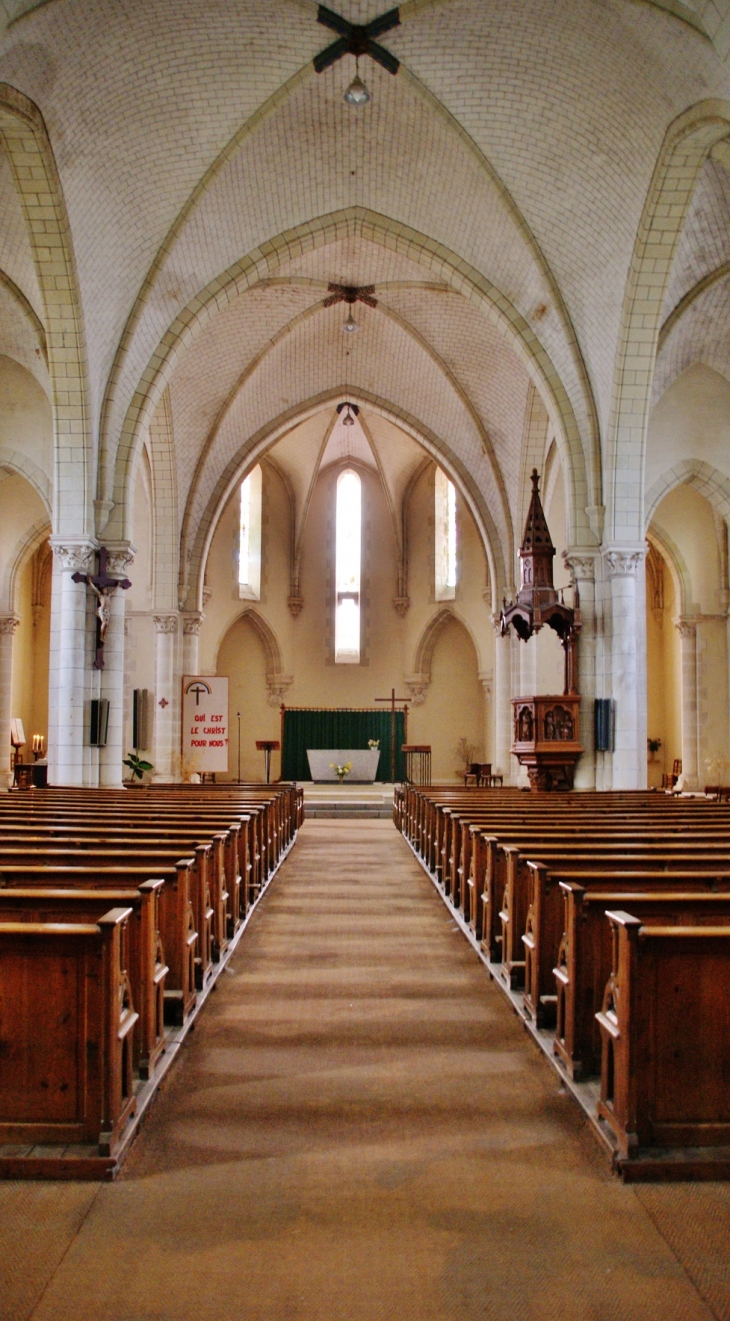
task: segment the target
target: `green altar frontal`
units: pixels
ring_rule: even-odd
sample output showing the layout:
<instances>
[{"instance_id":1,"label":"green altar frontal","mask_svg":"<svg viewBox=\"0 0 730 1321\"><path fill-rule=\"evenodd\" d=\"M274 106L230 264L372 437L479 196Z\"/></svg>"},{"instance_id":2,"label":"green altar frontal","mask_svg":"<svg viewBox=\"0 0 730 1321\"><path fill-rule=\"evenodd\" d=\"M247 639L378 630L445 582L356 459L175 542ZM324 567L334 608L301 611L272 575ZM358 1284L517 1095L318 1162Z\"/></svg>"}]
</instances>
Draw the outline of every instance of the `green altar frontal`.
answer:
<instances>
[{"instance_id":1,"label":"green altar frontal","mask_svg":"<svg viewBox=\"0 0 730 1321\"><path fill-rule=\"evenodd\" d=\"M390 780L392 712L381 708L290 708L281 706L282 780L307 780L311 778L306 749L349 748L367 750L369 740L379 740L380 758L376 781L386 782ZM407 737L406 711L395 711L395 778L398 783L404 781L405 761L401 748Z\"/></svg>"}]
</instances>

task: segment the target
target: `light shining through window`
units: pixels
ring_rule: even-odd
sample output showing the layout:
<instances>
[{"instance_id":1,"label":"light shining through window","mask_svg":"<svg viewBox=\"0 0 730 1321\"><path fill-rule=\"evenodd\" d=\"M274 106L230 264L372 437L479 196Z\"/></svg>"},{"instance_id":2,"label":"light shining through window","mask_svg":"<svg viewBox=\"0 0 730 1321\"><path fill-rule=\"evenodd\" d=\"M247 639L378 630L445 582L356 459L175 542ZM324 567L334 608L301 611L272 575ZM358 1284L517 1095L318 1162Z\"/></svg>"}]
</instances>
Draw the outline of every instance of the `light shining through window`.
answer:
<instances>
[{"instance_id":1,"label":"light shining through window","mask_svg":"<svg viewBox=\"0 0 730 1321\"><path fill-rule=\"evenodd\" d=\"M262 472L258 464L241 484L240 515L239 557L238 579L239 583L239 598L260 600L261 580L261 518L262 496Z\"/></svg>"},{"instance_id":2,"label":"light shining through window","mask_svg":"<svg viewBox=\"0 0 730 1321\"><path fill-rule=\"evenodd\" d=\"M345 470L340 476L337 483L336 504L336 599L335 622L335 662L340 663L360 663L360 585L361 563L361 480L353 470Z\"/></svg>"},{"instance_id":3,"label":"light shining through window","mask_svg":"<svg viewBox=\"0 0 730 1321\"><path fill-rule=\"evenodd\" d=\"M456 583L457 563L456 492L454 485L439 467L435 475L435 595L437 600L454 599Z\"/></svg>"}]
</instances>

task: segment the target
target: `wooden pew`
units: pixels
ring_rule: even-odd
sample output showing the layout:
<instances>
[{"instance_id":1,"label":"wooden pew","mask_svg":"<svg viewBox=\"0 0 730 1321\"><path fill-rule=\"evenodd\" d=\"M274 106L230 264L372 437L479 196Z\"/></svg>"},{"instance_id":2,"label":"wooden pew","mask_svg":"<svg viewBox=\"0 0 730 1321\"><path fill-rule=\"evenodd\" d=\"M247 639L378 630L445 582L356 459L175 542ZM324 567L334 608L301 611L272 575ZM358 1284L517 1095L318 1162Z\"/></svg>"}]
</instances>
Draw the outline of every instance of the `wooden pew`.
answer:
<instances>
[{"instance_id":1,"label":"wooden pew","mask_svg":"<svg viewBox=\"0 0 730 1321\"><path fill-rule=\"evenodd\" d=\"M617 870L636 873L652 871L662 872L701 871L721 878L730 868L730 845L724 843L718 847L694 844L684 847L672 840L630 845L622 841L617 847L608 842L593 845L582 842L579 851L571 849L569 855L564 844L525 846L499 844L497 854L504 862L504 885L500 887L500 869L498 864L495 899L502 887L502 902L498 917L502 930L501 963L500 975L513 990L525 986L525 935L528 931L536 949L545 950L544 957L535 957L542 994L552 987L552 972L562 931L563 905L557 882L551 880L553 870L559 869L563 878L568 872L595 873ZM494 917L487 907L491 899L488 895L485 922L494 925ZM551 952L546 949L544 939L552 939Z\"/></svg>"},{"instance_id":2,"label":"wooden pew","mask_svg":"<svg viewBox=\"0 0 730 1321\"><path fill-rule=\"evenodd\" d=\"M165 882L159 893L159 932L164 961L168 968L164 991L165 1020L178 1025L185 1022L196 1003L196 954L197 938L192 901L194 858L179 859L174 865L162 869L159 878ZM135 893L150 877L148 868L129 861L105 868L89 867L78 863L64 867L51 867L30 863L23 867L0 867L0 888L107 889L123 889Z\"/></svg>"},{"instance_id":3,"label":"wooden pew","mask_svg":"<svg viewBox=\"0 0 730 1321\"><path fill-rule=\"evenodd\" d=\"M83 849L46 847L40 854L26 848L5 848L0 842L0 886L22 886L30 873L37 877L45 871L57 873L69 869L73 872L79 865L101 877L110 876L128 860L137 876L142 872L146 877L163 875L182 861L179 849L142 849L133 844L126 846L119 844L112 848L87 847ZM212 975L215 946L214 937L215 911L211 898L211 881L214 869L211 844L196 846L189 874L194 926L198 936L195 955L195 984L198 990L205 988ZM29 857L39 858L38 862L29 865ZM222 896L218 905L219 910L226 900Z\"/></svg>"},{"instance_id":4,"label":"wooden pew","mask_svg":"<svg viewBox=\"0 0 730 1321\"><path fill-rule=\"evenodd\" d=\"M0 1144L98 1144L99 1155L115 1155L124 1127L135 1110L132 1074L132 1034L137 1017L122 971L122 943L130 908L115 908L93 923L0 923L0 1003L2 1007L3 1066L0 1070Z\"/></svg>"},{"instance_id":5,"label":"wooden pew","mask_svg":"<svg viewBox=\"0 0 730 1321\"><path fill-rule=\"evenodd\" d=\"M95 923L111 908L128 906L130 913L124 947L123 970L128 977L133 1002L139 1016L135 1026L133 1061L135 1070L141 1079L149 1079L165 1047L164 1010L165 980L168 972L159 934L159 902L164 880L145 880L136 891L121 889L102 890L30 888L0 889L0 921L42 924Z\"/></svg>"},{"instance_id":6,"label":"wooden pew","mask_svg":"<svg viewBox=\"0 0 730 1321\"><path fill-rule=\"evenodd\" d=\"M730 889L724 892L708 891L704 876L695 877L693 889L687 888L685 880L677 882L670 877L660 883L661 889L626 892L625 878L619 875L615 886L611 874L602 877L598 889L588 889L572 879L559 882L564 904L564 930L554 974L557 985L557 1017L553 1049L571 1077L577 1079L600 1072L601 1040L596 1014L601 1010L605 988L612 970L613 944L606 913L630 903L633 914L645 925L681 926L730 925Z\"/></svg>"},{"instance_id":7,"label":"wooden pew","mask_svg":"<svg viewBox=\"0 0 730 1321\"><path fill-rule=\"evenodd\" d=\"M730 926L650 926L626 911L607 912L614 943L612 968L598 1020L602 1041L601 1086L598 1113L615 1135L620 1157L627 1161L638 1156L642 1148L692 1148L730 1146Z\"/></svg>"}]
</instances>

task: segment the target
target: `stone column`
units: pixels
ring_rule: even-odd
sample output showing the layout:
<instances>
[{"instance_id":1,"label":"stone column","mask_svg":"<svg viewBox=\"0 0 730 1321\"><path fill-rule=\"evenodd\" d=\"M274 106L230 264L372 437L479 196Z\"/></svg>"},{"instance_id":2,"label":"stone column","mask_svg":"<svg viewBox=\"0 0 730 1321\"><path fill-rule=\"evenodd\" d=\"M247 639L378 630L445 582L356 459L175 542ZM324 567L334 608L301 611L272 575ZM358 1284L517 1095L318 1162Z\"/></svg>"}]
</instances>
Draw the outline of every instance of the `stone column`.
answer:
<instances>
[{"instance_id":1,"label":"stone column","mask_svg":"<svg viewBox=\"0 0 730 1321\"><path fill-rule=\"evenodd\" d=\"M563 558L578 589L582 624L578 642L578 686L581 696L579 736L584 751L576 767L575 787L581 789L592 789L596 787L596 763L594 741L594 702L597 695L596 676L596 646L595 553L578 549L574 549L564 552Z\"/></svg>"},{"instance_id":2,"label":"stone column","mask_svg":"<svg viewBox=\"0 0 730 1321\"><path fill-rule=\"evenodd\" d=\"M692 619L680 617L675 623L680 635L681 665L681 714L682 744L682 788L696 790L699 786L699 715L698 692L697 635L696 622Z\"/></svg>"},{"instance_id":3,"label":"stone column","mask_svg":"<svg viewBox=\"0 0 730 1321\"><path fill-rule=\"evenodd\" d=\"M494 695L494 720L495 738L493 762L493 772L503 774L505 784L511 783L512 774L511 746L512 742L512 708L511 704L512 688L511 674L512 664L512 649L509 635L502 637L500 632L499 618L493 616L493 622L497 635L495 645Z\"/></svg>"},{"instance_id":4,"label":"stone column","mask_svg":"<svg viewBox=\"0 0 730 1321\"><path fill-rule=\"evenodd\" d=\"M643 566L646 548L607 548L604 554L611 599L611 692L615 705L615 748L612 760L612 788L617 789L637 789L646 786L646 751L642 731L645 725L646 679L641 642L643 634L639 612L645 609Z\"/></svg>"},{"instance_id":5,"label":"stone column","mask_svg":"<svg viewBox=\"0 0 730 1321\"><path fill-rule=\"evenodd\" d=\"M200 611L182 613L183 633L183 650L182 669L183 675L195 675L199 673L199 653L200 631L204 616Z\"/></svg>"},{"instance_id":6,"label":"stone column","mask_svg":"<svg viewBox=\"0 0 730 1321\"><path fill-rule=\"evenodd\" d=\"M110 593L110 615L104 642L104 668L100 673L100 696L109 701L109 719L106 745L99 750L99 786L117 788L123 786L122 759L125 754L124 741L124 670L125 648L125 592L118 587ZM124 579L133 563L135 548L128 542L107 544L107 572L112 577Z\"/></svg>"},{"instance_id":7,"label":"stone column","mask_svg":"<svg viewBox=\"0 0 730 1321\"><path fill-rule=\"evenodd\" d=\"M51 617L48 756L50 785L79 786L85 784L85 703L88 679L87 653L87 609L88 587L72 582L72 574L93 572L97 543L89 538L73 540L65 537L51 537L51 544L54 556Z\"/></svg>"},{"instance_id":8,"label":"stone column","mask_svg":"<svg viewBox=\"0 0 730 1321\"><path fill-rule=\"evenodd\" d=\"M177 636L178 614L154 615L156 638L155 716L153 744L153 781L157 783L168 783L173 781L175 774L175 756L177 749L177 703L175 699L175 652Z\"/></svg>"},{"instance_id":9,"label":"stone column","mask_svg":"<svg viewBox=\"0 0 730 1321\"><path fill-rule=\"evenodd\" d=\"M0 615L0 791L8 790L12 786L13 776L10 737L10 723L12 716L12 670L14 633L20 621L13 613Z\"/></svg>"}]
</instances>

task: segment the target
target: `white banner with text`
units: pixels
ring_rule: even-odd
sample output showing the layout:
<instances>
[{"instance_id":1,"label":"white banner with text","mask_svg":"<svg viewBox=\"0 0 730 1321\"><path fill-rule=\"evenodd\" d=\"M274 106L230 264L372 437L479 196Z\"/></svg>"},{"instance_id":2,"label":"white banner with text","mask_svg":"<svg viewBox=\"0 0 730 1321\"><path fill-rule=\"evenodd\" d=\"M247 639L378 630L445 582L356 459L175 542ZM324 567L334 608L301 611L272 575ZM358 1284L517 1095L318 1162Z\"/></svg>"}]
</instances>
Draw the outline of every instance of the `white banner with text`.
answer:
<instances>
[{"instance_id":1,"label":"white banner with text","mask_svg":"<svg viewBox=\"0 0 730 1321\"><path fill-rule=\"evenodd\" d=\"M187 779L193 772L226 772L228 768L229 731L228 726L228 677L184 676L182 691L182 739L181 752L183 777Z\"/></svg>"}]
</instances>

